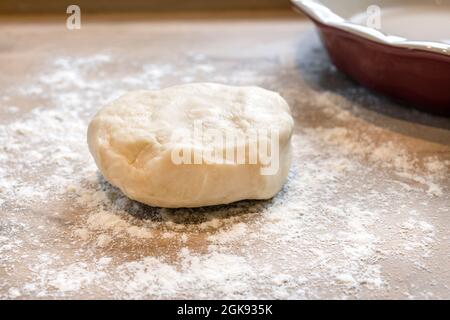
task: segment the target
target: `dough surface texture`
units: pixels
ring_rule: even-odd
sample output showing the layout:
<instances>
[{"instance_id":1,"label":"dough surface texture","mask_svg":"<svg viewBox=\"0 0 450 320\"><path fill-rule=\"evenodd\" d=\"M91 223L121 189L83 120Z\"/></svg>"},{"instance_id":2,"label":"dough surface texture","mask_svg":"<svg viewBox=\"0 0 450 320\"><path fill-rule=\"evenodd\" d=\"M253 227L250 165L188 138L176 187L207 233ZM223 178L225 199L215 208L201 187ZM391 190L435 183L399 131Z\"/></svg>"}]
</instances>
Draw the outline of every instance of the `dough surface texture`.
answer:
<instances>
[{"instance_id":1,"label":"dough surface texture","mask_svg":"<svg viewBox=\"0 0 450 320\"><path fill-rule=\"evenodd\" d=\"M257 87L240 87L209 83L196 83L169 87L162 90L129 92L102 108L89 123L88 138L89 149L100 171L108 182L117 187L130 198L152 206L173 208L182 207L195 207L224 204L246 199L270 199L281 189L289 171L291 159L291 137L294 123L287 103L279 94ZM276 141L277 149L270 143ZM268 162L267 155L273 159Z\"/></svg>"}]
</instances>

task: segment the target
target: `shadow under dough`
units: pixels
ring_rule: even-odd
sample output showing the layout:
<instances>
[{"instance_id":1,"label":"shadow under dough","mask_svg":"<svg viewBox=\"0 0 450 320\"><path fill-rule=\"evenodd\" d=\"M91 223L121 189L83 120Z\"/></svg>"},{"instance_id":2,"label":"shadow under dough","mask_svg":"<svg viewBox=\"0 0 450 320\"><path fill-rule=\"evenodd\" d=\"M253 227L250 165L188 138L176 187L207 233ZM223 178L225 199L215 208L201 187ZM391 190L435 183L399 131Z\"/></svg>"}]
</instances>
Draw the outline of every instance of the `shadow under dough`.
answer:
<instances>
[{"instance_id":1,"label":"shadow under dough","mask_svg":"<svg viewBox=\"0 0 450 320\"><path fill-rule=\"evenodd\" d=\"M223 205L208 206L195 208L167 208L153 207L128 198L121 190L112 185L97 171L97 176L98 182L110 202L112 208L118 210L123 210L132 217L139 220L146 221L163 223L170 222L181 225L198 225L216 219L226 219L234 217L240 217L239 221L243 220L253 214L263 211L264 208L272 204L273 199L263 200L245 200Z\"/></svg>"}]
</instances>

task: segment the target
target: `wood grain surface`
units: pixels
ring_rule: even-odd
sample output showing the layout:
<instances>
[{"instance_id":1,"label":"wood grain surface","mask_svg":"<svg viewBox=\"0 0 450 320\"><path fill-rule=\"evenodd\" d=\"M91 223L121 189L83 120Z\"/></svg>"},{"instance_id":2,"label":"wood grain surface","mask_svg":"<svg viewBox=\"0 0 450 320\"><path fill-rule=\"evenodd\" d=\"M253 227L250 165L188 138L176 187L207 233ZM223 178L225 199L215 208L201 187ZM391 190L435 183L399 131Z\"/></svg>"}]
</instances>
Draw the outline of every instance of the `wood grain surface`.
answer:
<instances>
[{"instance_id":1,"label":"wood grain surface","mask_svg":"<svg viewBox=\"0 0 450 320\"><path fill-rule=\"evenodd\" d=\"M450 298L450 217L449 206L450 120L427 115L385 99L362 88L335 70L328 59L311 24L292 13L275 11L254 15L248 12L225 14L220 13L104 16L90 16L83 19L81 30L66 30L65 15L14 17L0 20L0 140L3 144L0 159L0 297L13 299L42 298L320 298ZM229 206L196 210L167 210L147 207L127 200L98 176L86 147L84 131L90 118L102 104L123 90L154 88L195 81L211 81L243 85L257 85L279 92L290 104L295 120L293 171L284 191L272 200L265 202L244 202ZM99 220L109 214L119 220L109 225Z\"/></svg>"}]
</instances>

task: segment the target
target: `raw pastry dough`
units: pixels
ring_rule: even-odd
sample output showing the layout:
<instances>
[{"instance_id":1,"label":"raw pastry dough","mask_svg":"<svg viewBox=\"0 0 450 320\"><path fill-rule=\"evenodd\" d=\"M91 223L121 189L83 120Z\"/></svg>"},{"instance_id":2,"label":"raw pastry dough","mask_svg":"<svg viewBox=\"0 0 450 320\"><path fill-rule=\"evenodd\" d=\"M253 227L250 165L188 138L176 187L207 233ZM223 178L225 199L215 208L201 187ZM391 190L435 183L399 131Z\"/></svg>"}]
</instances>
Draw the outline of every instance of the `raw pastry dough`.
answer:
<instances>
[{"instance_id":1,"label":"raw pastry dough","mask_svg":"<svg viewBox=\"0 0 450 320\"><path fill-rule=\"evenodd\" d=\"M193 207L223 204L245 199L267 199L273 197L281 188L288 174L291 158L290 140L293 129L293 123L288 104L279 94L257 87L239 87L208 83L197 83L176 86L156 91L137 91L128 93L101 109L89 124L88 133L89 148L101 173L110 183L119 188L130 198L152 206L169 207ZM277 142L277 147L271 148L270 142ZM262 158L261 150L266 151L266 159ZM218 138L217 133L222 133L223 141ZM272 162L267 160L267 156L272 157ZM226 139L227 134L234 139ZM266 148L259 149L265 143Z\"/></svg>"}]
</instances>

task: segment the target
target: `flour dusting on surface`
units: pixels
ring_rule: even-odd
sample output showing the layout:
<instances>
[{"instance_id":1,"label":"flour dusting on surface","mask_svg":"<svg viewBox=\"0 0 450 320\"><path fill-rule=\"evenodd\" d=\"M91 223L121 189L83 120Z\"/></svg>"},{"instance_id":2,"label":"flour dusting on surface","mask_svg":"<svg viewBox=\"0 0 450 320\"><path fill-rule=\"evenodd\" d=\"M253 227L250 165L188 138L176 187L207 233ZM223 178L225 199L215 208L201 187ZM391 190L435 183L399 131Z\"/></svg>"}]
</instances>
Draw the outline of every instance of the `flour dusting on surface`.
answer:
<instances>
[{"instance_id":1,"label":"flour dusting on surface","mask_svg":"<svg viewBox=\"0 0 450 320\"><path fill-rule=\"evenodd\" d=\"M443 245L448 257L448 237L444 240L432 217L422 214L421 209L436 206L436 215L448 215L450 150L443 154L418 154L407 145L408 138L364 120L361 114L370 113L336 92L307 89L300 99L296 88L305 86L294 65L262 60L245 67L235 66L233 74L223 72L236 62L211 58L203 54L189 53L180 60L188 61L188 66L175 62L129 63L126 74L116 66L128 63L111 53L76 57L59 56L20 88L4 90L0 103L7 118L0 123L0 266L0 298L56 297L87 297L138 298L273 298L280 299L329 297L334 298L365 297L367 292L383 295L393 289L389 284L397 275L391 260L421 271L430 267L427 262L437 245ZM181 82L206 80L230 84L259 85L279 92L290 103L298 127L293 137L294 159L287 183L277 196L267 201L242 201L231 205L193 209L167 209L153 208L130 200L100 176L87 148L86 131L88 121L100 107L128 90L157 88ZM9 102L14 98L41 99L43 105L23 113ZM419 294L412 289L397 294L410 297ZM314 124L314 119L319 116L329 120ZM382 99L370 103L383 104ZM272 83L284 83L274 88ZM21 264L27 258L28 265Z\"/></svg>"}]
</instances>

